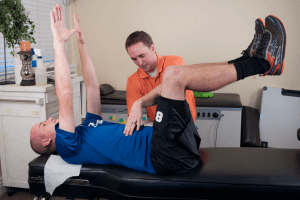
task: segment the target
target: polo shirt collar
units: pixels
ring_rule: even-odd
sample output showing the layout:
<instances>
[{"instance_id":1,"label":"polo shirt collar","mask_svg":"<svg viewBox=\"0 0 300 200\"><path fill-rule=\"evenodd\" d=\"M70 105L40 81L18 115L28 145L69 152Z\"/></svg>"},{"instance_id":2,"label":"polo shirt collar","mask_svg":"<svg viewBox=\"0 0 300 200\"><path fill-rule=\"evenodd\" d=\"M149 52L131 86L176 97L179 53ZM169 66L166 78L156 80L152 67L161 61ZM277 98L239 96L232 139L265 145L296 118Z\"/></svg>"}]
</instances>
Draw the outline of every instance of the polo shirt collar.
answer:
<instances>
[{"instance_id":1,"label":"polo shirt collar","mask_svg":"<svg viewBox=\"0 0 300 200\"><path fill-rule=\"evenodd\" d=\"M164 61L163 56L158 56L160 55L156 54L157 58L157 74L161 73L163 69L162 67L164 63ZM149 75L143 70L139 68L138 69L138 73L140 77L140 78L144 79L142 78L148 78L151 76Z\"/></svg>"}]
</instances>

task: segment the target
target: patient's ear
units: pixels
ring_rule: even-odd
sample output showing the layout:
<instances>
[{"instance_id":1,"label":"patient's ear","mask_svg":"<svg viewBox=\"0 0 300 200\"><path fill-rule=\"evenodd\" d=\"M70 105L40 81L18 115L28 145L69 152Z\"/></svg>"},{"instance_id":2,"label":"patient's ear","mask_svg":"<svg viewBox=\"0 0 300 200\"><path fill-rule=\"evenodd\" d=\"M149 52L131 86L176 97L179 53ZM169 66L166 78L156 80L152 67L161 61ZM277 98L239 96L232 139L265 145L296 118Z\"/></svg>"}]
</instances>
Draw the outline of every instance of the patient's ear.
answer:
<instances>
[{"instance_id":1,"label":"patient's ear","mask_svg":"<svg viewBox=\"0 0 300 200\"><path fill-rule=\"evenodd\" d=\"M44 139L42 140L42 144L44 147L48 146L51 142L52 139L48 138L50 139Z\"/></svg>"}]
</instances>

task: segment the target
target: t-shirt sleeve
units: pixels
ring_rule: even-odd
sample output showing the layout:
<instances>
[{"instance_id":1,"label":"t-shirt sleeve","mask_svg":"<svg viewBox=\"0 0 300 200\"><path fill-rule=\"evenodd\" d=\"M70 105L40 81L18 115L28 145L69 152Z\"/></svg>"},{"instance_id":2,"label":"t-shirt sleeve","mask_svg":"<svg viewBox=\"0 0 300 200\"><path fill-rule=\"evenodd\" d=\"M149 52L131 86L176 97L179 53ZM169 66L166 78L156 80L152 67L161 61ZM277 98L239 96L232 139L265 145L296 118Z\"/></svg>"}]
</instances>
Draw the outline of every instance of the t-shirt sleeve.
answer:
<instances>
[{"instance_id":1,"label":"t-shirt sleeve","mask_svg":"<svg viewBox=\"0 0 300 200\"><path fill-rule=\"evenodd\" d=\"M83 151L85 146L83 143L82 136L83 130L80 125L75 128L75 133L70 132L63 130L59 128L59 124L58 122L55 126L56 136L55 141L57 153L64 159L72 158L72 157L76 156L81 152ZM83 124L88 124L91 122L95 122L99 120L103 120L101 116L97 115L87 112L85 120Z\"/></svg>"},{"instance_id":2,"label":"t-shirt sleeve","mask_svg":"<svg viewBox=\"0 0 300 200\"><path fill-rule=\"evenodd\" d=\"M170 65L185 65L185 63L183 59L184 58L179 57L181 56L177 56L173 59L172 60L172 64Z\"/></svg>"},{"instance_id":3,"label":"t-shirt sleeve","mask_svg":"<svg viewBox=\"0 0 300 200\"><path fill-rule=\"evenodd\" d=\"M83 123L86 123L92 120L102 120L102 117L98 115L87 112L85 120Z\"/></svg>"},{"instance_id":4,"label":"t-shirt sleeve","mask_svg":"<svg viewBox=\"0 0 300 200\"><path fill-rule=\"evenodd\" d=\"M82 139L81 138L77 128L75 129L75 133L73 133L63 130L59 128L59 123L58 123L55 125L56 137L55 139L56 149L59 155L63 158L67 158L72 157L78 154L81 150Z\"/></svg>"},{"instance_id":5,"label":"t-shirt sleeve","mask_svg":"<svg viewBox=\"0 0 300 200\"><path fill-rule=\"evenodd\" d=\"M130 114L131 109L134 102L143 96L143 94L141 90L141 87L139 82L138 77L129 77L127 81L126 90L126 99L127 103L128 115Z\"/></svg>"}]
</instances>

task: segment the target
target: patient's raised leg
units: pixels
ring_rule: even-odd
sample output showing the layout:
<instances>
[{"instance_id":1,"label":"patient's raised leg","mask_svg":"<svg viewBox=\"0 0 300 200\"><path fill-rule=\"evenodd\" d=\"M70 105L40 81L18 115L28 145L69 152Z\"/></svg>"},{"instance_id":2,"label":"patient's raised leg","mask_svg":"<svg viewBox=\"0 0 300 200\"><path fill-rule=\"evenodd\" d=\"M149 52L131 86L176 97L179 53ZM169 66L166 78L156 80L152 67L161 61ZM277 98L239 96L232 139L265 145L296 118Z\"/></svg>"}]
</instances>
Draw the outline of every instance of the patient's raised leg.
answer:
<instances>
[{"instance_id":1,"label":"patient's raised leg","mask_svg":"<svg viewBox=\"0 0 300 200\"><path fill-rule=\"evenodd\" d=\"M172 99L179 100L184 100L184 94L186 89L203 92L212 91L219 89L233 82L246 78L246 77L258 74L269 75L281 75L284 69L286 42L286 33L285 28L280 19L275 16L271 15L266 17L265 22L265 29L262 36L262 40L260 42L254 55L247 59L229 64L225 63L207 64L199 64L188 66L169 66L164 73L161 92L161 96Z\"/></svg>"}]
</instances>

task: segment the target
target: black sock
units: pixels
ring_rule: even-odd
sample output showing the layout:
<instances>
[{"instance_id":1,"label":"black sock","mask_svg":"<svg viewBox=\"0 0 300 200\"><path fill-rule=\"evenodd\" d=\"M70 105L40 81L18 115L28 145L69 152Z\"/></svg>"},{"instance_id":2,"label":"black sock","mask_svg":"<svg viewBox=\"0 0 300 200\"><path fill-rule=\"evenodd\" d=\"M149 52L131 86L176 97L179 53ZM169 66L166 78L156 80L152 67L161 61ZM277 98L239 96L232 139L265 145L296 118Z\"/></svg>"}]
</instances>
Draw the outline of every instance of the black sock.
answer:
<instances>
[{"instance_id":1,"label":"black sock","mask_svg":"<svg viewBox=\"0 0 300 200\"><path fill-rule=\"evenodd\" d=\"M242 56L238 58L233 60L228 61L228 65L229 64L237 62L242 61L249 58L249 57Z\"/></svg>"},{"instance_id":2,"label":"black sock","mask_svg":"<svg viewBox=\"0 0 300 200\"><path fill-rule=\"evenodd\" d=\"M176 100L167 98L160 96L160 100L164 101L170 104L178 113L185 122L187 124L189 122L190 118L190 111L189 106L186 100Z\"/></svg>"},{"instance_id":3,"label":"black sock","mask_svg":"<svg viewBox=\"0 0 300 200\"><path fill-rule=\"evenodd\" d=\"M259 74L263 74L270 69L270 64L264 59L262 58L252 57L245 60L234 63L233 63L236 69L237 73L237 80L240 80L246 78L246 77L255 75Z\"/></svg>"}]
</instances>

